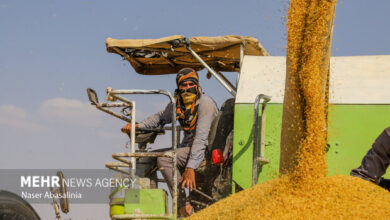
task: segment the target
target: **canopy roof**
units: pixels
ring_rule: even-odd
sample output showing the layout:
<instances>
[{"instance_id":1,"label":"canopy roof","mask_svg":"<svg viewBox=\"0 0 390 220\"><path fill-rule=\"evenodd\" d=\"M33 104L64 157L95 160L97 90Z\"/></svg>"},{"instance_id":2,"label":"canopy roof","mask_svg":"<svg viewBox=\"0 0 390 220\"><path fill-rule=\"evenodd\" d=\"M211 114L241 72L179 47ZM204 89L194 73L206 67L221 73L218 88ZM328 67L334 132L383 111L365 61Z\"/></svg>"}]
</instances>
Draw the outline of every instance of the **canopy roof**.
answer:
<instances>
[{"instance_id":1,"label":"canopy roof","mask_svg":"<svg viewBox=\"0 0 390 220\"><path fill-rule=\"evenodd\" d=\"M126 39L120 40L109 38L106 39L106 47L108 52L120 54L125 59L129 61L137 73L148 75L154 75L176 73L182 68L188 67L198 70L205 68L200 62L191 55L190 51L186 47L188 43L193 51L194 51L210 66L217 71L235 72L239 71L240 57L240 45L244 45L244 55L268 56L268 52L263 47L256 38L232 35L213 37L198 37L186 38L180 35L171 36L157 39Z\"/></svg>"}]
</instances>

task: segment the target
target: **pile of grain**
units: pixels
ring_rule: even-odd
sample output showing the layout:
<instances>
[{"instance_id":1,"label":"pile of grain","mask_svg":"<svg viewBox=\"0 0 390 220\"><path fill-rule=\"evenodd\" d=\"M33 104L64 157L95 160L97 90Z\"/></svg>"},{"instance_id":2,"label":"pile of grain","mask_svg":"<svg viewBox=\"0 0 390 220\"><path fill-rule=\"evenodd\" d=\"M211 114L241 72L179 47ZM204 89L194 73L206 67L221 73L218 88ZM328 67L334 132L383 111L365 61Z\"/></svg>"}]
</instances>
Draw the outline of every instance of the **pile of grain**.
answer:
<instances>
[{"instance_id":1,"label":"pile of grain","mask_svg":"<svg viewBox=\"0 0 390 220\"><path fill-rule=\"evenodd\" d=\"M189 219L209 220L210 219L292 219L381 219L388 218L390 211L388 207L390 203L390 193L379 187L371 183L355 177L347 176L332 176L319 178L309 184L301 185L296 185L285 177L263 183L238 193L234 194L191 216Z\"/></svg>"},{"instance_id":2,"label":"pile of grain","mask_svg":"<svg viewBox=\"0 0 390 220\"><path fill-rule=\"evenodd\" d=\"M331 219L382 219L390 217L390 193L371 183L355 177L345 176L338 176L326 177L327 170L325 150L327 129L328 71L331 35L331 25L333 21L335 1L331 0L291 0L288 21L288 47L287 51L289 70L294 77L298 103L295 103L300 112L298 117L302 122L298 130L299 139L297 143L296 165L293 170L280 178L263 183L228 197L193 215L188 219Z\"/></svg>"}]
</instances>

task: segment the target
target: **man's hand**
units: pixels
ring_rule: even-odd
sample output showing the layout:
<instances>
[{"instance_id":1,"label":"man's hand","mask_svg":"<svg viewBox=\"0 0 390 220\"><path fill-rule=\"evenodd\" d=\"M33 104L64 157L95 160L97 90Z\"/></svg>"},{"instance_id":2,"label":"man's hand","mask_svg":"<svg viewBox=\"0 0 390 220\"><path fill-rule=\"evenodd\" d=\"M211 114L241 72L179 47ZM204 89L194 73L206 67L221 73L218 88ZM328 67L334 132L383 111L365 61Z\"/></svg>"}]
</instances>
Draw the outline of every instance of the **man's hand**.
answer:
<instances>
[{"instance_id":1,"label":"man's hand","mask_svg":"<svg viewBox=\"0 0 390 220\"><path fill-rule=\"evenodd\" d=\"M191 192L194 189L196 189L195 172L194 169L190 168L186 168L185 172L182 175L180 182L182 182L182 188L187 187Z\"/></svg>"},{"instance_id":2,"label":"man's hand","mask_svg":"<svg viewBox=\"0 0 390 220\"><path fill-rule=\"evenodd\" d=\"M192 206L190 205L192 204L186 204L186 205L179 208L179 215L182 217L187 217L191 215L194 211Z\"/></svg>"},{"instance_id":3,"label":"man's hand","mask_svg":"<svg viewBox=\"0 0 390 220\"><path fill-rule=\"evenodd\" d=\"M121 131L124 133L130 134L131 132L131 123L130 123L126 124L126 125L122 127ZM135 128L137 128L140 126L137 124L136 123Z\"/></svg>"}]
</instances>

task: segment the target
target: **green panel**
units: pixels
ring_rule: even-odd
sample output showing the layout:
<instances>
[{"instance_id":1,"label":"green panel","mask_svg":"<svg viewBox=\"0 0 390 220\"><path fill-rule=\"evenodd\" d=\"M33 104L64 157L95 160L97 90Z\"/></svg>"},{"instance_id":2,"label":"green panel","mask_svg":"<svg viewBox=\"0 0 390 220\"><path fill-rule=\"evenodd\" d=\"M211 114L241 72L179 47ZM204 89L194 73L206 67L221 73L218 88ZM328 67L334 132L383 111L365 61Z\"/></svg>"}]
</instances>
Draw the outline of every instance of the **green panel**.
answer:
<instances>
[{"instance_id":1,"label":"green panel","mask_svg":"<svg viewBox=\"0 0 390 220\"><path fill-rule=\"evenodd\" d=\"M259 173L258 182L259 183L272 179L277 178L279 174L280 148L281 133L282 115L282 111L283 107L282 104L268 104L266 111L266 122L265 145L265 150L264 157L270 161L270 163L263 166Z\"/></svg>"},{"instance_id":2,"label":"green panel","mask_svg":"<svg viewBox=\"0 0 390 220\"><path fill-rule=\"evenodd\" d=\"M386 127L390 126L390 105L331 105L329 111L329 125L328 142L330 147L327 155L329 175L338 174L348 174L354 168L359 166L363 157L371 146L375 139ZM251 187L252 171L252 142L253 104L236 104L235 109L234 129L233 170L233 181L245 189ZM265 158L270 160L270 164L264 165L259 175L258 182L263 182L277 177L279 169L280 144L282 109L282 104L267 104L266 121ZM384 176L390 178L390 173Z\"/></svg>"},{"instance_id":3,"label":"green panel","mask_svg":"<svg viewBox=\"0 0 390 220\"><path fill-rule=\"evenodd\" d=\"M134 212L138 213L140 212L143 214L167 214L167 193L162 189L127 189L125 196L125 214L133 214Z\"/></svg>"},{"instance_id":4,"label":"green panel","mask_svg":"<svg viewBox=\"0 0 390 220\"><path fill-rule=\"evenodd\" d=\"M251 187L252 177L252 154L253 150L252 133L254 106L253 104L236 104L235 109L233 151L233 181L245 189ZM277 177L279 168L280 136L281 132L280 127L281 127L282 105L280 104L268 104L266 112L266 128L265 151L265 158L270 160L270 164L264 165L260 174L259 181L262 182L269 179Z\"/></svg>"},{"instance_id":5,"label":"green panel","mask_svg":"<svg viewBox=\"0 0 390 220\"><path fill-rule=\"evenodd\" d=\"M376 138L386 127L390 126L390 105L334 105L330 107L329 120L329 131L328 136L330 148L327 154L328 168L329 175L338 174L349 174L350 170L359 166L363 157L371 147ZM390 177L390 175L388 174L384 176Z\"/></svg>"},{"instance_id":6,"label":"green panel","mask_svg":"<svg viewBox=\"0 0 390 220\"><path fill-rule=\"evenodd\" d=\"M233 181L240 186L245 189L251 187L252 167L252 134L253 112L253 105L239 104L235 104L234 127L233 150Z\"/></svg>"}]
</instances>

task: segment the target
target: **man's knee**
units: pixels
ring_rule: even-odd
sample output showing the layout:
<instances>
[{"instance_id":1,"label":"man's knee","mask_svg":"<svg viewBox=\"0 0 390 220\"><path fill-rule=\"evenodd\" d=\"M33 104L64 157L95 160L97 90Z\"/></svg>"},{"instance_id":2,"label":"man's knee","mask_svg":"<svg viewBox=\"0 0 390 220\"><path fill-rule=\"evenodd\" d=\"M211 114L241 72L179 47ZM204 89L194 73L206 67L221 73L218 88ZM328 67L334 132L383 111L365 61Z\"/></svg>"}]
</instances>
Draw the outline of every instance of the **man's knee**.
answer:
<instances>
[{"instance_id":1,"label":"man's knee","mask_svg":"<svg viewBox=\"0 0 390 220\"><path fill-rule=\"evenodd\" d=\"M169 167L173 166L172 165L172 159L167 157L158 157L157 160L157 164L158 168Z\"/></svg>"},{"instance_id":2,"label":"man's knee","mask_svg":"<svg viewBox=\"0 0 390 220\"><path fill-rule=\"evenodd\" d=\"M188 156L190 152L190 147L181 147L183 148L178 148L176 152L176 156L178 161L178 166L185 166L186 163L188 159Z\"/></svg>"}]
</instances>

